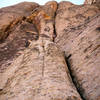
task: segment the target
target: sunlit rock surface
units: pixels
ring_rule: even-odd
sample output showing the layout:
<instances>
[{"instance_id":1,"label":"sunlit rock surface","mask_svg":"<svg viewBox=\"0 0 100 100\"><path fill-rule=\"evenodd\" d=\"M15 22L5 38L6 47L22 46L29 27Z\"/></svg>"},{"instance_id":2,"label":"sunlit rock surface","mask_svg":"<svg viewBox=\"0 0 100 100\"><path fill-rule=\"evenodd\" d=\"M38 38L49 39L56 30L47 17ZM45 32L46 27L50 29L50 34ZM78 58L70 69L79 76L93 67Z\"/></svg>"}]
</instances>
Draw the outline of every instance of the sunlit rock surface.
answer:
<instances>
[{"instance_id":1,"label":"sunlit rock surface","mask_svg":"<svg viewBox=\"0 0 100 100\"><path fill-rule=\"evenodd\" d=\"M48 2L42 6L35 3L29 2L24 2L13 6L0 9L0 100L99 100L100 98L100 39L100 7L96 0L91 3L87 0L85 4L81 5L75 5L69 2L60 2L59 5L56 1Z\"/></svg>"}]
</instances>

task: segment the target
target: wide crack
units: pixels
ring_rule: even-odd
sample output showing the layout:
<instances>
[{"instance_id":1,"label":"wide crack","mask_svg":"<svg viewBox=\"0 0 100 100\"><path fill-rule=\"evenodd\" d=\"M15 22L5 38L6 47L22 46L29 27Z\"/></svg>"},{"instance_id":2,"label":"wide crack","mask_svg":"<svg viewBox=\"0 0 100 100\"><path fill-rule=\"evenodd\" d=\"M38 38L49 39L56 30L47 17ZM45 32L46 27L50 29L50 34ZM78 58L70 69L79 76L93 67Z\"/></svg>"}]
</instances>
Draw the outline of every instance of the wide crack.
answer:
<instances>
[{"instance_id":1,"label":"wide crack","mask_svg":"<svg viewBox=\"0 0 100 100\"><path fill-rule=\"evenodd\" d=\"M82 91L81 93L79 86L78 88L76 81L75 83L75 78L72 73L69 59L71 56L70 54L68 57L65 57L66 64L68 68L71 78L73 83L76 88L77 92L80 96L82 100L86 100L83 96ZM53 22L54 20L53 25L53 41L51 42L55 42L56 36L57 38L56 25L56 21L55 21L57 13L57 9L54 16L54 18ZM45 63L45 50L44 46L45 46L43 42L43 37L42 40L42 46L44 55L43 56L43 61L42 74L43 78L44 77L44 73ZM58 6L57 4L57 8L58 10Z\"/></svg>"},{"instance_id":2,"label":"wide crack","mask_svg":"<svg viewBox=\"0 0 100 100\"><path fill-rule=\"evenodd\" d=\"M53 42L55 42L55 38L57 37L56 27L55 23L56 23L55 19L57 14L58 5L57 3L57 8L55 13L54 16L54 22L53 26L54 30L52 31L54 31L53 38Z\"/></svg>"},{"instance_id":3,"label":"wide crack","mask_svg":"<svg viewBox=\"0 0 100 100\"><path fill-rule=\"evenodd\" d=\"M67 58L65 55L65 59L69 72L73 83L76 88L76 89L80 96L82 100L86 100L83 96L83 90L81 90L79 86L80 86L79 83L78 83L76 78L72 73L70 61L71 53Z\"/></svg>"},{"instance_id":4,"label":"wide crack","mask_svg":"<svg viewBox=\"0 0 100 100\"><path fill-rule=\"evenodd\" d=\"M71 64L70 64L69 58L71 57L71 55L67 57L65 57L65 60L68 67L68 69L70 73L71 79L72 79L72 81L77 90L77 91L82 99L82 100L87 100L84 98L82 93L79 87L78 87L77 82L75 81L75 77L73 75L71 70ZM43 67L42 67L42 75L44 77L44 68L45 68L45 49L44 49L44 42L42 37L42 48L43 48ZM54 23L53 23L53 42L55 42L55 39L57 37L57 32L56 32L55 18L56 18L56 11L54 16ZM58 7L58 6L57 6ZM58 8L57 9L58 9ZM18 23L17 23L18 24Z\"/></svg>"}]
</instances>

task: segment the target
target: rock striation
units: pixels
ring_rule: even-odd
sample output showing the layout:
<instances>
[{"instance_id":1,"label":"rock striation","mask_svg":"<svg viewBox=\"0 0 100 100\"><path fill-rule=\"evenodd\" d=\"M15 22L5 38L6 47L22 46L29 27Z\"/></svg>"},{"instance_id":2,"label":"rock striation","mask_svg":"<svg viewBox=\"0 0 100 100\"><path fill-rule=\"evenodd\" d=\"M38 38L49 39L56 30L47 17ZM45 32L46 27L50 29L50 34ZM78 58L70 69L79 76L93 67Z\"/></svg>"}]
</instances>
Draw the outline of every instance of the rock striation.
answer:
<instances>
[{"instance_id":1,"label":"rock striation","mask_svg":"<svg viewBox=\"0 0 100 100\"><path fill-rule=\"evenodd\" d=\"M80 92L80 93L85 100L99 100L100 98L100 85L98 84L100 81L100 76L99 78L100 70L100 61L99 63L100 55L100 45L99 47L100 41L100 12L97 6L93 5L85 5L80 6L74 5L70 3L66 2L61 2L58 7L56 18L56 24L55 22L57 36L55 40L56 43L58 44L62 51L65 51L66 58L69 64L69 68L72 74L73 79L76 86Z\"/></svg>"},{"instance_id":2,"label":"rock striation","mask_svg":"<svg viewBox=\"0 0 100 100\"><path fill-rule=\"evenodd\" d=\"M100 60L100 8L97 1L92 1L86 0L84 5L75 5L69 2L62 1L59 4L55 1L48 2L42 6L35 3L30 2L26 2L20 3L16 5L0 9L0 100L99 100L100 98ZM86 5L91 4L93 5Z\"/></svg>"}]
</instances>

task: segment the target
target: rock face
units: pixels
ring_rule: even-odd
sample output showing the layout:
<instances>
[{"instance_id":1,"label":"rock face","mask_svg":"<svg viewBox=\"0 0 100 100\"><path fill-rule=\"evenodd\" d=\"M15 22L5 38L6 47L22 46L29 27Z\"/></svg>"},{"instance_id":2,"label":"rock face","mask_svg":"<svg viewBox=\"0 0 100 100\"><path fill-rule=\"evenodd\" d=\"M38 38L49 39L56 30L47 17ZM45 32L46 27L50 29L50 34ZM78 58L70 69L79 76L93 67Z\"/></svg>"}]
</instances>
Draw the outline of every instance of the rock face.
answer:
<instances>
[{"instance_id":1,"label":"rock face","mask_svg":"<svg viewBox=\"0 0 100 100\"><path fill-rule=\"evenodd\" d=\"M58 3L54 1L46 3L43 7L35 3L24 2L10 7L0 9L0 100L59 100L99 100L100 98L100 39L100 10L98 4L88 5L75 5L69 2L62 2Z\"/></svg>"},{"instance_id":2,"label":"rock face","mask_svg":"<svg viewBox=\"0 0 100 100\"><path fill-rule=\"evenodd\" d=\"M85 4L91 4L100 3L100 0L85 0Z\"/></svg>"},{"instance_id":3,"label":"rock face","mask_svg":"<svg viewBox=\"0 0 100 100\"><path fill-rule=\"evenodd\" d=\"M9 33L8 31L10 31L10 27L11 28L16 24L20 21L18 20L21 20L25 18L23 17L30 15L31 11L35 9L33 8L35 8L39 5L38 4L29 2L26 2L18 4L15 6L8 7L6 8L0 9L0 40L3 39L5 39Z\"/></svg>"},{"instance_id":4,"label":"rock face","mask_svg":"<svg viewBox=\"0 0 100 100\"><path fill-rule=\"evenodd\" d=\"M65 51L66 57L69 62L70 66L70 70L72 74L73 78L74 81L83 98L87 100L99 100L100 98L100 84L98 84L100 81L100 76L99 78L100 72L100 60L99 62L100 56L100 16L100 12L96 6L94 5L88 6L90 5L78 6L74 5L70 3L65 2L61 2L58 7L58 9L56 17L56 29L57 37L55 41L58 44L62 51Z\"/></svg>"}]
</instances>

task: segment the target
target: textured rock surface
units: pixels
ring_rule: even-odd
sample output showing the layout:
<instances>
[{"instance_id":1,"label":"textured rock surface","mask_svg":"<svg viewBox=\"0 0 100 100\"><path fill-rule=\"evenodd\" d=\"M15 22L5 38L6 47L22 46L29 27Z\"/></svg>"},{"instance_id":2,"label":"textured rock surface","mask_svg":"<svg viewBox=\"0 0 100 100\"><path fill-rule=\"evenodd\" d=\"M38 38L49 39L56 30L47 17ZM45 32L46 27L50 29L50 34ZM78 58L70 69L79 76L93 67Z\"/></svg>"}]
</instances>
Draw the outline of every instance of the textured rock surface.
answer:
<instances>
[{"instance_id":1,"label":"textured rock surface","mask_svg":"<svg viewBox=\"0 0 100 100\"><path fill-rule=\"evenodd\" d=\"M95 3L91 5L75 5L69 2L61 2L58 4L54 0L53 2L49 2L42 6L35 3L24 2L17 5L5 8L0 9L0 100L59 100L99 100L100 98L100 57L100 7L99 3ZM88 2L84 4L89 4Z\"/></svg>"},{"instance_id":2,"label":"textured rock surface","mask_svg":"<svg viewBox=\"0 0 100 100\"><path fill-rule=\"evenodd\" d=\"M35 34L33 37L33 33L37 34L37 31L34 24L30 23L24 21L27 16L29 16L34 9L37 8L38 4L34 3L33 3L23 2L25 3L21 3L15 6L13 6L5 8L0 9L0 32L1 30L0 35L0 43L1 41L0 47L0 72L2 72L7 66L11 64L13 59L17 57L21 54L21 50L22 51L27 47L29 43L28 41L31 40L36 40L37 36ZM29 32L33 32L31 33L29 35ZM5 40L6 41L1 42L3 41L1 40L3 40ZM6 40L5 39L7 36L7 39ZM10 16L12 17L9 17Z\"/></svg>"},{"instance_id":3,"label":"textured rock surface","mask_svg":"<svg viewBox=\"0 0 100 100\"><path fill-rule=\"evenodd\" d=\"M46 40L45 38L39 38L41 39L34 43L34 42L31 43L29 48L24 51L22 55L18 57L8 69L2 74L0 74L0 82L1 86L0 87L2 90L0 93L0 100L23 100L64 100L81 100L80 97L75 88L70 77L69 71L68 71L66 63L62 52L60 51L59 50L53 42L50 42L50 40Z\"/></svg>"},{"instance_id":4,"label":"textured rock surface","mask_svg":"<svg viewBox=\"0 0 100 100\"><path fill-rule=\"evenodd\" d=\"M59 5L56 18L56 27L57 37L55 41L60 46L63 51L65 51L66 57L66 58L69 62L70 68L73 78L74 82L75 82L77 87L84 99L89 100L99 100L100 98L100 76L99 78L100 72L100 12L96 6L95 5L87 6L89 5L80 6L72 5L71 3L63 2L59 4ZM76 8L78 9L75 9Z\"/></svg>"},{"instance_id":5,"label":"textured rock surface","mask_svg":"<svg viewBox=\"0 0 100 100\"><path fill-rule=\"evenodd\" d=\"M30 2L25 2L18 4L15 6L8 7L6 8L0 9L0 40L2 40L6 38L9 33L8 30L9 32L11 27L12 27L20 21L18 20L21 20L25 18L23 17L30 15L30 14L32 11L33 10L38 6L38 4Z\"/></svg>"},{"instance_id":6,"label":"textured rock surface","mask_svg":"<svg viewBox=\"0 0 100 100\"><path fill-rule=\"evenodd\" d=\"M89 4L100 3L100 0L85 0L85 4Z\"/></svg>"},{"instance_id":7,"label":"textured rock surface","mask_svg":"<svg viewBox=\"0 0 100 100\"><path fill-rule=\"evenodd\" d=\"M13 59L13 63L10 65L8 65L8 68L2 72L0 74L0 100L6 100L4 99L11 100L46 100L81 100L81 98L74 85L70 76L68 68L66 63L65 60L63 52L59 50L59 49L53 41L54 29L54 17L57 7L57 3L55 2L48 2L44 7L40 7L36 13L34 17L34 14L35 12L30 16L26 18L25 22L31 22L32 24L35 23L36 25L36 29L37 29L39 33L39 37L37 41L33 41L31 42L29 47L22 51L22 53L17 57ZM37 27L40 26L39 28Z\"/></svg>"}]
</instances>

